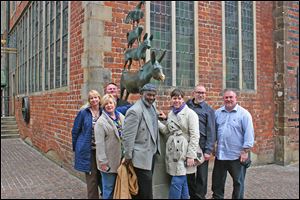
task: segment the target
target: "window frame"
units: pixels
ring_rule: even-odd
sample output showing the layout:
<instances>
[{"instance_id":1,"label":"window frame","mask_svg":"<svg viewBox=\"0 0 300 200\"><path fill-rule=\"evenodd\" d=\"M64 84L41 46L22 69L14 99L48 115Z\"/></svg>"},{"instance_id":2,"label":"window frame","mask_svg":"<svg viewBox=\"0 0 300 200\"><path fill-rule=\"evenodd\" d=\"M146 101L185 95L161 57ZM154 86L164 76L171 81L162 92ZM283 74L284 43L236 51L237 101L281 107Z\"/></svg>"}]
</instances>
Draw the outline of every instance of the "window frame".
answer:
<instances>
[{"instance_id":1,"label":"window frame","mask_svg":"<svg viewBox=\"0 0 300 200\"><path fill-rule=\"evenodd\" d=\"M62 35L63 21L62 13L64 9L63 5L65 1L60 1L61 4L60 9L61 14L60 19L60 30L59 34L60 50L60 75L59 86L55 86L55 68L57 63L53 62L53 67L54 71L53 78L53 88L50 88L50 75L46 76L45 66L46 58L48 61L48 71L50 66L50 24L52 19L50 19L50 12L51 6L47 7L49 9L46 13L46 1L40 2L31 2L24 12L15 28L16 34L18 35L22 34L22 40L17 39L17 48L20 53L18 55L17 60L19 60L17 68L17 80L18 94L26 95L44 91L57 90L63 88L68 87L69 83L70 60L69 55L66 64L66 76L63 77L62 72L63 53L62 44L62 37L67 36L67 56L70 52L70 34L66 35ZM56 34L56 12L53 13L54 21L54 32L53 39L55 48L57 39ZM67 28L70 29L70 2L67 1L67 23ZM56 59L56 53L54 50L53 61ZM55 11L57 6L55 1L53 10ZM63 84L63 78L66 78L66 84ZM48 24L46 21L46 14L48 14ZM35 24L36 20L39 20L37 27ZM46 80L48 83L48 88L46 88ZM48 54L46 54L46 50L48 47ZM27 55L25 55L24 51L27 51ZM52 3L49 0L49 5ZM23 44L19 43L20 40ZM33 21L35 23L29 23ZM48 34L46 39L46 33ZM30 18L34 17L34 19Z\"/></svg>"},{"instance_id":2,"label":"window frame","mask_svg":"<svg viewBox=\"0 0 300 200\"><path fill-rule=\"evenodd\" d=\"M172 74L172 84L166 86L179 86L180 88L180 85L176 85L176 69L177 71L176 62L176 1L171 1L171 14L172 20L171 18L172 24L171 23L172 31L172 45L171 49L172 53L172 59L171 57L172 63L172 68L171 66ZM198 1L194 1L194 55L195 53L194 60L194 64L195 62L194 69L194 85L188 86L189 87L193 87L198 83L199 79L198 72L199 74L199 57L198 59L199 54L199 50L198 46L199 42L198 31ZM144 33L151 33L150 28L151 30L150 23L151 19L150 18L150 1L146 1L145 8L145 20L146 28ZM150 51L146 51L146 60L150 60Z\"/></svg>"},{"instance_id":3,"label":"window frame","mask_svg":"<svg viewBox=\"0 0 300 200\"><path fill-rule=\"evenodd\" d=\"M242 61L243 63L242 56L242 22L242 16L241 9L242 11L241 5L242 1L238 1L238 30L239 44L238 48L239 56L239 77L238 88L234 88L239 90L248 91L256 91L257 89L257 60L256 31L256 3L257 2L253 1L253 54L253 64L254 88L252 89L244 89L243 86L243 66ZM223 88L227 88L226 81L226 76L227 78L226 69L226 32L225 21L226 23L225 14L225 1L222 1L222 44L223 64L222 62L223 68Z\"/></svg>"}]
</instances>

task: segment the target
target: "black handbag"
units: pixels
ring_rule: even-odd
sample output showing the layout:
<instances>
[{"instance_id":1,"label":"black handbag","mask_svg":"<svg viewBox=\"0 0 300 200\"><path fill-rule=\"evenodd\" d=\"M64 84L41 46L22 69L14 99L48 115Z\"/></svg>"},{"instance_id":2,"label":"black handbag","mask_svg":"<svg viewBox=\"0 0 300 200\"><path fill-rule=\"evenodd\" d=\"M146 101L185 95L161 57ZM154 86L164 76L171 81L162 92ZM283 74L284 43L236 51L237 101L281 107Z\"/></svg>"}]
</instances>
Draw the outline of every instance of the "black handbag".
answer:
<instances>
[{"instance_id":1,"label":"black handbag","mask_svg":"<svg viewBox=\"0 0 300 200\"><path fill-rule=\"evenodd\" d=\"M251 162L252 162L250 158L249 157L246 161L242 162L240 162L241 164L242 165L246 167L247 168L249 168L251 164Z\"/></svg>"},{"instance_id":2,"label":"black handbag","mask_svg":"<svg viewBox=\"0 0 300 200\"><path fill-rule=\"evenodd\" d=\"M239 163L247 168L249 168L251 164L252 160L251 162L251 155L249 151L248 154L248 159L246 161L242 162Z\"/></svg>"}]
</instances>

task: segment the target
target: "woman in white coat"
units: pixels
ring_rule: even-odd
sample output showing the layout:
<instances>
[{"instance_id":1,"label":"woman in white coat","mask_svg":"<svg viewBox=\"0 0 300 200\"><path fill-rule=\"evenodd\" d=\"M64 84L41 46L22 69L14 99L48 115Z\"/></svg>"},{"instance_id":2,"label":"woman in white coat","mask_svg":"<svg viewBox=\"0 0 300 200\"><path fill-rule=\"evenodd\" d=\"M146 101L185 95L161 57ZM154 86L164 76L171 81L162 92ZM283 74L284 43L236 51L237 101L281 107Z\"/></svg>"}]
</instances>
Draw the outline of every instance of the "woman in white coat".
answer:
<instances>
[{"instance_id":1,"label":"woman in white coat","mask_svg":"<svg viewBox=\"0 0 300 200\"><path fill-rule=\"evenodd\" d=\"M197 152L199 137L199 129L198 118L197 114L186 105L184 101L184 92L179 89L174 89L171 93L171 100L172 108L168 115L166 126L159 122L160 131L165 134L169 134L166 146L166 163L167 173L172 176L169 193L169 199L189 199L189 194L186 174L195 173L196 169L194 158L195 160L197 156Z\"/></svg>"},{"instance_id":2,"label":"woman in white coat","mask_svg":"<svg viewBox=\"0 0 300 200\"><path fill-rule=\"evenodd\" d=\"M102 104L103 110L102 114L96 123L95 128L96 157L98 169L101 171L102 179L103 194L102 199L112 199L113 197L114 188L117 175L117 170L121 163L122 151L121 141L122 139L122 125L124 120L124 116L120 113L116 111L116 101L114 97L110 94L105 94L102 99Z\"/></svg>"}]
</instances>

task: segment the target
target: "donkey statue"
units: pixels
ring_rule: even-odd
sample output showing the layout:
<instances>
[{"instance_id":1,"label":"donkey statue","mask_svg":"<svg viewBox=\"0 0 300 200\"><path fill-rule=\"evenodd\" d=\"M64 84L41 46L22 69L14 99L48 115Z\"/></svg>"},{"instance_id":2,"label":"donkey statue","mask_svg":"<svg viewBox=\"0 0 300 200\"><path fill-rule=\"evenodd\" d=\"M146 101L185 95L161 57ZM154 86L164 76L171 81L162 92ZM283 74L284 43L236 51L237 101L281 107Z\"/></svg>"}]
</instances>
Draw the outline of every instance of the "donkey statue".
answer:
<instances>
[{"instance_id":1,"label":"donkey statue","mask_svg":"<svg viewBox=\"0 0 300 200\"><path fill-rule=\"evenodd\" d=\"M141 36L143 31L143 26L140 26L140 25L136 27L131 31L127 33L127 41L128 45L127 48L131 48L133 44L136 40L138 40L138 44L140 44L141 40Z\"/></svg>"},{"instance_id":2,"label":"donkey statue","mask_svg":"<svg viewBox=\"0 0 300 200\"><path fill-rule=\"evenodd\" d=\"M141 7L144 3L145 5L145 1L140 1L137 5L135 9L134 10L129 12L124 22L127 24L129 24L132 20L133 25L136 21L138 25L139 24L139 20L143 18L144 14L142 10L141 11Z\"/></svg>"},{"instance_id":3,"label":"donkey statue","mask_svg":"<svg viewBox=\"0 0 300 200\"><path fill-rule=\"evenodd\" d=\"M133 60L139 61L139 65L140 64L140 60L141 58L144 62L145 64L146 50L151 48L151 42L153 38L153 36L152 34L149 38L148 35L147 33L146 33L143 38L143 42L136 48L131 48L126 50L124 54L125 59L124 70L126 69L126 66L129 60L128 70L130 70L131 65Z\"/></svg>"},{"instance_id":4,"label":"donkey statue","mask_svg":"<svg viewBox=\"0 0 300 200\"><path fill-rule=\"evenodd\" d=\"M125 70L123 70L121 78L121 84L120 82L121 92L120 97L122 100L124 93L124 92L126 88L126 93L125 100L127 100L130 93L139 93L140 88L144 86L147 83L149 83L152 77L157 80L165 81L165 76L163 73L161 64L160 64L162 60L165 55L166 51L164 51L160 58L157 61L156 58L155 52L151 52L151 60L144 64L143 69L138 70L140 71L133 72Z\"/></svg>"}]
</instances>

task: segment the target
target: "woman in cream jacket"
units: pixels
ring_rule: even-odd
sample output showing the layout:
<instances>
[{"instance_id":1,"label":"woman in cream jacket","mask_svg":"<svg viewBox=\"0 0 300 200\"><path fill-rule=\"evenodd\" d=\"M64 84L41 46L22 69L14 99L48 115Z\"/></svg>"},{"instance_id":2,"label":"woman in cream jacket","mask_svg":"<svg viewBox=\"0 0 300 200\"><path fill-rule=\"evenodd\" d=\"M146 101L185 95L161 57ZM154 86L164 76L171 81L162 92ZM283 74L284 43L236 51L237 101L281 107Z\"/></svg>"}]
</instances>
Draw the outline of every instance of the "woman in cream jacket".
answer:
<instances>
[{"instance_id":1,"label":"woman in cream jacket","mask_svg":"<svg viewBox=\"0 0 300 200\"><path fill-rule=\"evenodd\" d=\"M192 173L196 173L196 167L194 161L199 144L199 136L200 138L199 129L198 118L197 114L186 105L183 98L185 93L179 89L174 89L171 93L171 98L172 110L169 112L166 125L159 123L160 131L165 134L169 134L166 146L166 163L167 173L172 176L169 194L169 199L189 199L189 195L186 174Z\"/></svg>"},{"instance_id":2,"label":"woman in cream jacket","mask_svg":"<svg viewBox=\"0 0 300 200\"><path fill-rule=\"evenodd\" d=\"M105 94L102 99L102 103L103 111L101 116L96 123L95 128L96 150L96 154L97 168L101 171L102 179L103 194L102 199L112 199L114 190L115 182L117 175L117 170L120 165L122 154L122 148L121 144L122 136L122 125L124 120L124 116L119 112L115 111L116 107L116 101L114 97L110 94Z\"/></svg>"}]
</instances>

